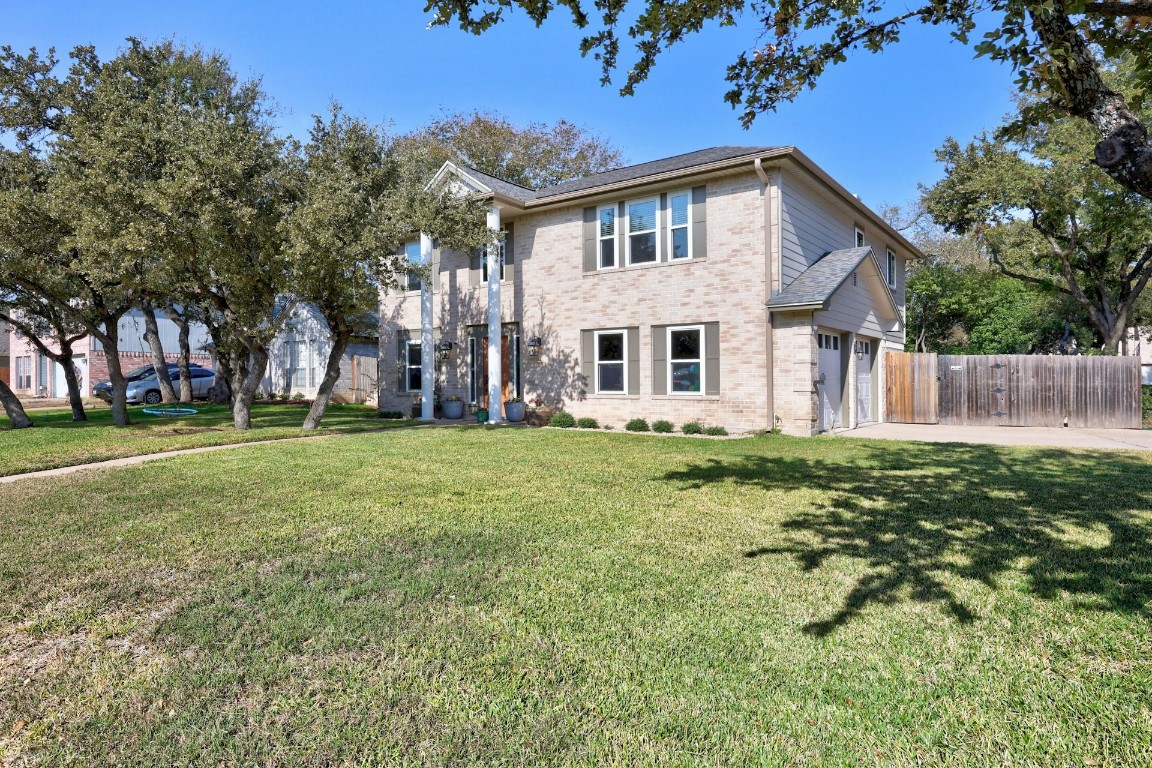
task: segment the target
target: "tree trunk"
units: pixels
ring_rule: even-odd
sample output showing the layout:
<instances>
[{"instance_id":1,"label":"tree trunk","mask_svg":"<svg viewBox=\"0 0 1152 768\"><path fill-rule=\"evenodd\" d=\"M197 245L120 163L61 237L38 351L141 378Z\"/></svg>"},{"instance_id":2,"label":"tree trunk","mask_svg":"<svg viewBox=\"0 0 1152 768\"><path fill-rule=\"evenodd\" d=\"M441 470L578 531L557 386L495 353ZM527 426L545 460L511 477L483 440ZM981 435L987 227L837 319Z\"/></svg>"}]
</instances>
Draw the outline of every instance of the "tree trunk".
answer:
<instances>
[{"instance_id":1,"label":"tree trunk","mask_svg":"<svg viewBox=\"0 0 1152 768\"><path fill-rule=\"evenodd\" d=\"M126 426L131 423L127 412L126 389L126 383L119 358L118 333L113 337L107 337L101 340L104 348L112 391L111 411L114 424L118 426Z\"/></svg>"},{"instance_id":2,"label":"tree trunk","mask_svg":"<svg viewBox=\"0 0 1152 768\"><path fill-rule=\"evenodd\" d=\"M190 357L189 337L190 331L188 319L183 313L177 312L170 306L167 311L168 315L178 327L178 356L177 360L180 388L179 399L180 403L190 403L193 399L193 393L189 363Z\"/></svg>"},{"instance_id":3,"label":"tree trunk","mask_svg":"<svg viewBox=\"0 0 1152 768\"><path fill-rule=\"evenodd\" d=\"M2 403L6 413L12 424L12 429L21 429L31 427L35 425L25 412L20 401L4 381L0 379L0 403Z\"/></svg>"},{"instance_id":4,"label":"tree trunk","mask_svg":"<svg viewBox=\"0 0 1152 768\"><path fill-rule=\"evenodd\" d=\"M1100 168L1122 186L1152 200L1152 153L1147 130L1140 118L1129 108L1124 98L1106 86L1102 78L1098 62L1087 41L1070 19L1064 2L1057 0L1052 4L1029 6L1029 12L1033 29L1047 50L1064 52L1062 56L1052 56L1047 79L1070 113L1091 122L1102 139L1096 146L1095 159Z\"/></svg>"},{"instance_id":5,"label":"tree trunk","mask_svg":"<svg viewBox=\"0 0 1152 768\"><path fill-rule=\"evenodd\" d=\"M60 359L56 361L60 364L63 369L68 390L68 397L74 423L87 421L79 379L76 373L71 345L61 341L60 346Z\"/></svg>"},{"instance_id":6,"label":"tree trunk","mask_svg":"<svg viewBox=\"0 0 1152 768\"><path fill-rule=\"evenodd\" d=\"M350 330L341 328L333 337L333 345L329 354L325 373L315 399L312 404L303 425L305 430L313 430L318 428L340 374L340 362L348 347L351 335Z\"/></svg>"},{"instance_id":7,"label":"tree trunk","mask_svg":"<svg viewBox=\"0 0 1152 768\"><path fill-rule=\"evenodd\" d=\"M164 403L174 403L178 400L168 372L166 359L159 333L155 310L150 302L142 302L141 307L145 322L145 329L144 339L149 344L152 360L161 394Z\"/></svg>"},{"instance_id":8,"label":"tree trunk","mask_svg":"<svg viewBox=\"0 0 1152 768\"><path fill-rule=\"evenodd\" d=\"M243 377L243 381L236 393L233 407L234 427L238 430L247 430L251 428L251 410L257 390L265 372L268 359L267 350L261 345L252 345L250 359Z\"/></svg>"}]
</instances>

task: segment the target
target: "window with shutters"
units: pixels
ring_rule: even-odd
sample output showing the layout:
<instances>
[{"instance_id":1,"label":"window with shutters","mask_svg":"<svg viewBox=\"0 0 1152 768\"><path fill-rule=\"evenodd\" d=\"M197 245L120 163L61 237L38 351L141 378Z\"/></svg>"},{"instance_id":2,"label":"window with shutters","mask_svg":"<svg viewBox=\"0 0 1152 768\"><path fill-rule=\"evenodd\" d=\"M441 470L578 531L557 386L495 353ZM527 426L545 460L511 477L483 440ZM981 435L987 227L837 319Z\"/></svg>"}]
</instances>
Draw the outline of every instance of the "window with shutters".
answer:
<instances>
[{"instance_id":1,"label":"window with shutters","mask_svg":"<svg viewBox=\"0 0 1152 768\"><path fill-rule=\"evenodd\" d=\"M412 392L418 392L422 389L422 345L420 341L407 340L402 342L403 366L403 379L405 391Z\"/></svg>"},{"instance_id":2,"label":"window with shutters","mask_svg":"<svg viewBox=\"0 0 1152 768\"><path fill-rule=\"evenodd\" d=\"M703 390L705 355L703 326L668 327L668 369L669 393L674 394L700 394Z\"/></svg>"},{"instance_id":3,"label":"window with shutters","mask_svg":"<svg viewBox=\"0 0 1152 768\"><path fill-rule=\"evenodd\" d=\"M417 268L419 267L421 262L420 245L418 241L405 243L404 249L404 253L409 264ZM403 286L406 291L421 291L422 284L418 273L410 272L406 276L406 284Z\"/></svg>"},{"instance_id":4,"label":"window with shutters","mask_svg":"<svg viewBox=\"0 0 1152 768\"><path fill-rule=\"evenodd\" d=\"M596 392L600 394L622 394L626 393L627 372L626 335L625 330L595 331L595 352Z\"/></svg>"},{"instance_id":5,"label":"window with shutters","mask_svg":"<svg viewBox=\"0 0 1152 768\"><path fill-rule=\"evenodd\" d=\"M598 230L598 269L611 268L617 266L616 249L617 225L617 210L615 205L600 206L597 212Z\"/></svg>"},{"instance_id":6,"label":"window with shutters","mask_svg":"<svg viewBox=\"0 0 1152 768\"><path fill-rule=\"evenodd\" d=\"M659 261L659 240L657 234L657 213L659 209L659 202L657 197L643 200L629 202L626 206L627 216L627 240L628 264L650 263Z\"/></svg>"},{"instance_id":7,"label":"window with shutters","mask_svg":"<svg viewBox=\"0 0 1152 768\"><path fill-rule=\"evenodd\" d=\"M480 253L481 284L487 284L488 280L488 245L482 245ZM498 257L499 271L499 278L501 282L505 282L505 242L501 241L499 245L499 253Z\"/></svg>"},{"instance_id":8,"label":"window with shutters","mask_svg":"<svg viewBox=\"0 0 1152 768\"><path fill-rule=\"evenodd\" d=\"M691 189L668 194L669 237L668 252L671 260L688 259L692 257L692 240L690 210L691 212Z\"/></svg>"}]
</instances>

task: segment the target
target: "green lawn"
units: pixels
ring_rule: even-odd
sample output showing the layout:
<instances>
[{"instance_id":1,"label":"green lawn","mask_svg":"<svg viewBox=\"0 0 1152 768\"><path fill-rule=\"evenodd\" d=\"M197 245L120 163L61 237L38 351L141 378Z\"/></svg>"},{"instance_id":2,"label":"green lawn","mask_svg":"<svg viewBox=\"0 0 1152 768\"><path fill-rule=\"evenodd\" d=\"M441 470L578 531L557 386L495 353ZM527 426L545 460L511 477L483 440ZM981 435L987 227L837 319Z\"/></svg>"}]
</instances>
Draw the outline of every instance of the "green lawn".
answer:
<instances>
[{"instance_id":1,"label":"green lawn","mask_svg":"<svg viewBox=\"0 0 1152 768\"><path fill-rule=\"evenodd\" d=\"M194 416L172 418L144 414L142 406L129 406L131 425L123 428L113 426L109 408L89 409L87 423L72 422L70 410L29 411L36 427L23 430L10 430L10 420L0 415L0 476L179 449L286 438L314 434L300 429L307 412L307 407L279 405L258 405L253 408L252 429L242 432L234 431L229 406L198 403L193 406L200 412ZM370 430L409 425L414 422L377 419L376 408L354 405L331 405L327 410L318 432L322 434Z\"/></svg>"},{"instance_id":2,"label":"green lawn","mask_svg":"<svg viewBox=\"0 0 1152 768\"><path fill-rule=\"evenodd\" d=\"M248 447L0 489L0 764L167 766L493 765L1144 766L1152 761L1152 456L778 437L717 441L548 430L407 430Z\"/></svg>"}]
</instances>

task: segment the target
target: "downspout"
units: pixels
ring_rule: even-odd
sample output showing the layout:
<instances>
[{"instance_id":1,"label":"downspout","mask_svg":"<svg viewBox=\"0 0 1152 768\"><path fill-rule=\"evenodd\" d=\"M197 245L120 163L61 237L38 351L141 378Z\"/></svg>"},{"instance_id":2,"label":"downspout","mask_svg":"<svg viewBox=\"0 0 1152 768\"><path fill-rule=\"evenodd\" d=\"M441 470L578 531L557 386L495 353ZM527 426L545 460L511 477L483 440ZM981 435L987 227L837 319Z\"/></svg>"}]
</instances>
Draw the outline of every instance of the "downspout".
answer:
<instances>
[{"instance_id":1,"label":"downspout","mask_svg":"<svg viewBox=\"0 0 1152 768\"><path fill-rule=\"evenodd\" d=\"M775 261L778 256L776 245L779 239L775 236L778 226L778 218L775 205L778 186L769 176L759 157L754 160L755 171L764 185L763 196L763 232L764 242L766 303L773 295ZM776 412L774 398L774 342L773 319L771 311L766 311L765 325L766 400L769 431L776 428ZM775 176L779 178L779 166L771 166Z\"/></svg>"}]
</instances>

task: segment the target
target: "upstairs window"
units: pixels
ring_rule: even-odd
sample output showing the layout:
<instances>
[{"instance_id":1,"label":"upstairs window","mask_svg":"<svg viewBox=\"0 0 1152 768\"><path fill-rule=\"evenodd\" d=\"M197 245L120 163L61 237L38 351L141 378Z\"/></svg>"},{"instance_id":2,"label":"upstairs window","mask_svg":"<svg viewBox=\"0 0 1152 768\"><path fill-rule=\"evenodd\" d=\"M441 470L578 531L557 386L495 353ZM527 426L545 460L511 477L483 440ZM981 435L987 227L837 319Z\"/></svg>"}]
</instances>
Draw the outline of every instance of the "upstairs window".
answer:
<instances>
[{"instance_id":1,"label":"upstairs window","mask_svg":"<svg viewBox=\"0 0 1152 768\"><path fill-rule=\"evenodd\" d=\"M627 203L628 233L628 264L636 264L657 262L659 255L657 228L658 199L654 198Z\"/></svg>"},{"instance_id":2,"label":"upstairs window","mask_svg":"<svg viewBox=\"0 0 1152 768\"><path fill-rule=\"evenodd\" d=\"M488 244L481 247L480 257L481 267L481 283L485 285L488 281ZM498 257L499 269L499 278L502 283L505 279L505 244L502 240L499 245L499 253Z\"/></svg>"},{"instance_id":3,"label":"upstairs window","mask_svg":"<svg viewBox=\"0 0 1152 768\"><path fill-rule=\"evenodd\" d=\"M418 268L421 263L420 245L419 242L410 242L405 244L404 251L407 261L411 265ZM404 287L408 291L419 291L423 288L419 275L411 271L406 275L406 283Z\"/></svg>"},{"instance_id":4,"label":"upstairs window","mask_svg":"<svg viewBox=\"0 0 1152 768\"><path fill-rule=\"evenodd\" d=\"M617 265L616 255L617 213L615 205L598 208L598 249L598 269L611 268Z\"/></svg>"},{"instance_id":5,"label":"upstairs window","mask_svg":"<svg viewBox=\"0 0 1152 768\"><path fill-rule=\"evenodd\" d=\"M679 192L673 193L668 196L669 217L669 253L672 260L691 258L691 247L690 218L691 190L686 190Z\"/></svg>"},{"instance_id":6,"label":"upstairs window","mask_svg":"<svg viewBox=\"0 0 1152 768\"><path fill-rule=\"evenodd\" d=\"M857 248L865 246L865 238L863 230L857 227L858 228L854 228L854 243Z\"/></svg>"},{"instance_id":7,"label":"upstairs window","mask_svg":"<svg viewBox=\"0 0 1152 768\"><path fill-rule=\"evenodd\" d=\"M887 282L890 287L896 287L896 258L894 253L890 249L887 250L886 265L886 274Z\"/></svg>"}]
</instances>

